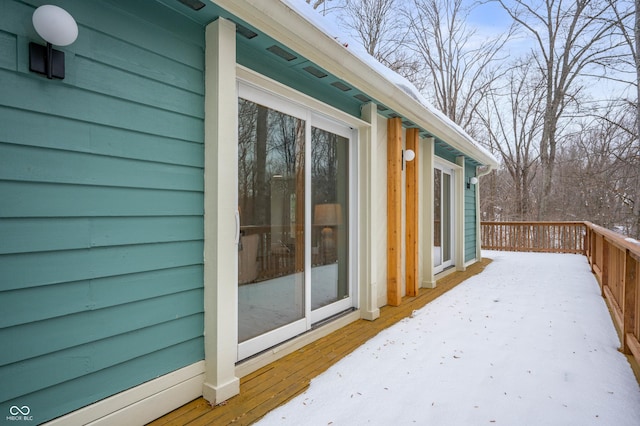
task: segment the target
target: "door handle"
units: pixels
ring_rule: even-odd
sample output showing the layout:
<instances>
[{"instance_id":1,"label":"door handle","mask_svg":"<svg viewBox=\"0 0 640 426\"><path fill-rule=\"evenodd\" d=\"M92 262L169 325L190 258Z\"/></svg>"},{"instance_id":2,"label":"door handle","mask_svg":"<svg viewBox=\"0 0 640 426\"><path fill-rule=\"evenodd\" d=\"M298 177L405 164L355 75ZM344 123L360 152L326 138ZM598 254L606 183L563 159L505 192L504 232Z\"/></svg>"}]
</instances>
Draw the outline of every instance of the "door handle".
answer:
<instances>
[{"instance_id":1,"label":"door handle","mask_svg":"<svg viewBox=\"0 0 640 426\"><path fill-rule=\"evenodd\" d=\"M238 244L240 243L240 216L239 211L236 210L235 213L236 235L235 233L235 243Z\"/></svg>"}]
</instances>

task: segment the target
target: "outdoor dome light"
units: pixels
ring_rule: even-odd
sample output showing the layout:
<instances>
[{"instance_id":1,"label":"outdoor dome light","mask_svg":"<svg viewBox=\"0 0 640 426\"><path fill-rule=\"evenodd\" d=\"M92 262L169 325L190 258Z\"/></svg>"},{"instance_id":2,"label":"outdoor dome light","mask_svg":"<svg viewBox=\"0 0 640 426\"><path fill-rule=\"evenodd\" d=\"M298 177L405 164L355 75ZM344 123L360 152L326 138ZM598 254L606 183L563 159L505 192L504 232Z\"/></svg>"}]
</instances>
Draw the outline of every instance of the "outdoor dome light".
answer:
<instances>
[{"instance_id":1,"label":"outdoor dome light","mask_svg":"<svg viewBox=\"0 0 640 426\"><path fill-rule=\"evenodd\" d=\"M413 161L415 158L415 151L411 149L402 150L402 152L401 169L404 170L405 163Z\"/></svg>"},{"instance_id":2,"label":"outdoor dome light","mask_svg":"<svg viewBox=\"0 0 640 426\"><path fill-rule=\"evenodd\" d=\"M72 43L77 39L78 33L78 27L73 17L66 11L58 6L50 5L44 5L37 8L34 12L32 18L33 25L36 31L47 43L46 47L32 42L29 46L30 70L38 73L45 74L50 79L54 77L56 78L63 79L65 75L64 52L52 49L52 45L61 46L66 46Z\"/></svg>"},{"instance_id":3,"label":"outdoor dome light","mask_svg":"<svg viewBox=\"0 0 640 426\"><path fill-rule=\"evenodd\" d=\"M78 27L73 17L66 11L58 6L50 5L44 5L39 7L34 11L32 19L33 24L36 31L44 40L53 45L62 46L66 46L72 43L76 40L78 33Z\"/></svg>"},{"instance_id":4,"label":"outdoor dome light","mask_svg":"<svg viewBox=\"0 0 640 426\"><path fill-rule=\"evenodd\" d=\"M404 159L409 162L414 160L415 158L415 151L411 149L407 149L404 153Z\"/></svg>"},{"instance_id":5,"label":"outdoor dome light","mask_svg":"<svg viewBox=\"0 0 640 426\"><path fill-rule=\"evenodd\" d=\"M478 182L478 178L476 177L470 177L467 182L467 189L470 189L471 185L476 185Z\"/></svg>"}]
</instances>

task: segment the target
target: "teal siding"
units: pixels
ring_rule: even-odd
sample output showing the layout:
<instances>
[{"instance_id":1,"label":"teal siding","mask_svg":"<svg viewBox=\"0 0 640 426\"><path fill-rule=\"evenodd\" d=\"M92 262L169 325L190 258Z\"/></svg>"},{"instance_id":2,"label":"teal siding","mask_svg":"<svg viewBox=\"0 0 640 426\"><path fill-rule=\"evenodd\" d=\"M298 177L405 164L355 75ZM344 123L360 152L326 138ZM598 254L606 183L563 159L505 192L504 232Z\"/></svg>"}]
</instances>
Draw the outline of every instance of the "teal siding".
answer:
<instances>
[{"instance_id":1,"label":"teal siding","mask_svg":"<svg viewBox=\"0 0 640 426\"><path fill-rule=\"evenodd\" d=\"M435 155L445 160L455 164L457 156L461 154L454 150L443 142L436 143L434 151Z\"/></svg>"},{"instance_id":2,"label":"teal siding","mask_svg":"<svg viewBox=\"0 0 640 426\"><path fill-rule=\"evenodd\" d=\"M476 232L476 195L475 186L472 185L470 189L467 190L466 183L470 177L476 176L476 167L470 163L466 158L465 165L464 200L464 205L465 213L464 217L465 223L465 262L470 261L476 258L476 241L477 237Z\"/></svg>"},{"instance_id":3,"label":"teal siding","mask_svg":"<svg viewBox=\"0 0 640 426\"><path fill-rule=\"evenodd\" d=\"M94 1L64 0L53 2L67 9L79 24L79 40L65 48L67 75L64 81L52 81L28 71L28 42L41 42L31 24L31 16L39 1L0 0L0 301L0 412L3 420L11 405L30 406L34 425L59 416L203 359L203 100L204 26L161 4L123 0Z\"/></svg>"}]
</instances>

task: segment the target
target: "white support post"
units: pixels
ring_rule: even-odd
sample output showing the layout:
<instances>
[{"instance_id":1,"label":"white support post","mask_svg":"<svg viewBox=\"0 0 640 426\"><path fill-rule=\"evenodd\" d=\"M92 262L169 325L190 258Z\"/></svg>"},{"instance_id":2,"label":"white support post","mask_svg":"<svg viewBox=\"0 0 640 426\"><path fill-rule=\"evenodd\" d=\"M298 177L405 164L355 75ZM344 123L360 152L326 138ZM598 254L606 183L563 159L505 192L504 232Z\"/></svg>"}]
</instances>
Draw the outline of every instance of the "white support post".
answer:
<instances>
[{"instance_id":1,"label":"white support post","mask_svg":"<svg viewBox=\"0 0 640 426\"><path fill-rule=\"evenodd\" d=\"M419 228L421 231L419 242L419 254L420 262L419 267L421 288L436 288L436 281L434 275L433 249L434 245L434 172L435 150L435 142L434 138L421 139L422 145L419 150L420 162L423 166L419 170L420 174L419 179L421 184L420 199L420 217Z\"/></svg>"},{"instance_id":2,"label":"white support post","mask_svg":"<svg viewBox=\"0 0 640 426\"><path fill-rule=\"evenodd\" d=\"M480 183L479 179L475 186L475 201L476 223L476 261L482 261L481 246L482 242L481 227L481 222L480 199ZM478 176L478 172L476 167L476 176Z\"/></svg>"},{"instance_id":3,"label":"white support post","mask_svg":"<svg viewBox=\"0 0 640 426\"><path fill-rule=\"evenodd\" d=\"M375 236L379 226L378 211L375 204L376 196L378 191L375 185L377 173L377 152L376 148L378 119L376 103L369 103L362 108L362 119L368 122L370 126L361 128L359 133L360 171L359 183L360 193L360 240L359 244L360 262L360 298L361 318L369 320L376 320L380 315L380 311L377 305L377 269L375 257L378 250Z\"/></svg>"},{"instance_id":4,"label":"white support post","mask_svg":"<svg viewBox=\"0 0 640 426\"><path fill-rule=\"evenodd\" d=\"M454 259L457 272L458 271L466 271L465 260L465 190L466 186L465 175L465 156L456 156L456 163L459 167L455 172L454 200L455 204L455 255Z\"/></svg>"},{"instance_id":5,"label":"white support post","mask_svg":"<svg viewBox=\"0 0 640 426\"><path fill-rule=\"evenodd\" d=\"M237 327L238 309L236 223L237 201L237 117L235 25L230 21L220 18L206 27L205 72L205 109L204 234L204 283L205 379L202 396L214 405L224 401L239 393L239 380L235 374L235 364L237 356Z\"/></svg>"}]
</instances>

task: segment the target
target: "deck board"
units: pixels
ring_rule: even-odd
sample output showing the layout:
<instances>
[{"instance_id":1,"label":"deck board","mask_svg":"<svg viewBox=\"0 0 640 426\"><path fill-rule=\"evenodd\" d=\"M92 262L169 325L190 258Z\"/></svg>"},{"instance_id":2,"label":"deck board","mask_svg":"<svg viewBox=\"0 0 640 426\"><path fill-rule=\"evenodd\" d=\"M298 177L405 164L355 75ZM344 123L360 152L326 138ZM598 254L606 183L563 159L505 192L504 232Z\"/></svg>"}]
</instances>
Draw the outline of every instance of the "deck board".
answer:
<instances>
[{"instance_id":1,"label":"deck board","mask_svg":"<svg viewBox=\"0 0 640 426\"><path fill-rule=\"evenodd\" d=\"M416 297L405 297L399 307L386 306L381 309L380 317L374 321L358 320L274 362L251 373L240 380L240 394L212 408L204 398L199 398L150 423L151 426L200 426L233 424L242 425L252 424L268 413L306 390L311 380L381 331L396 323L468 278L481 272L491 260L486 259L471 266L464 272L456 272L438 280L436 289L421 289Z\"/></svg>"}]
</instances>

